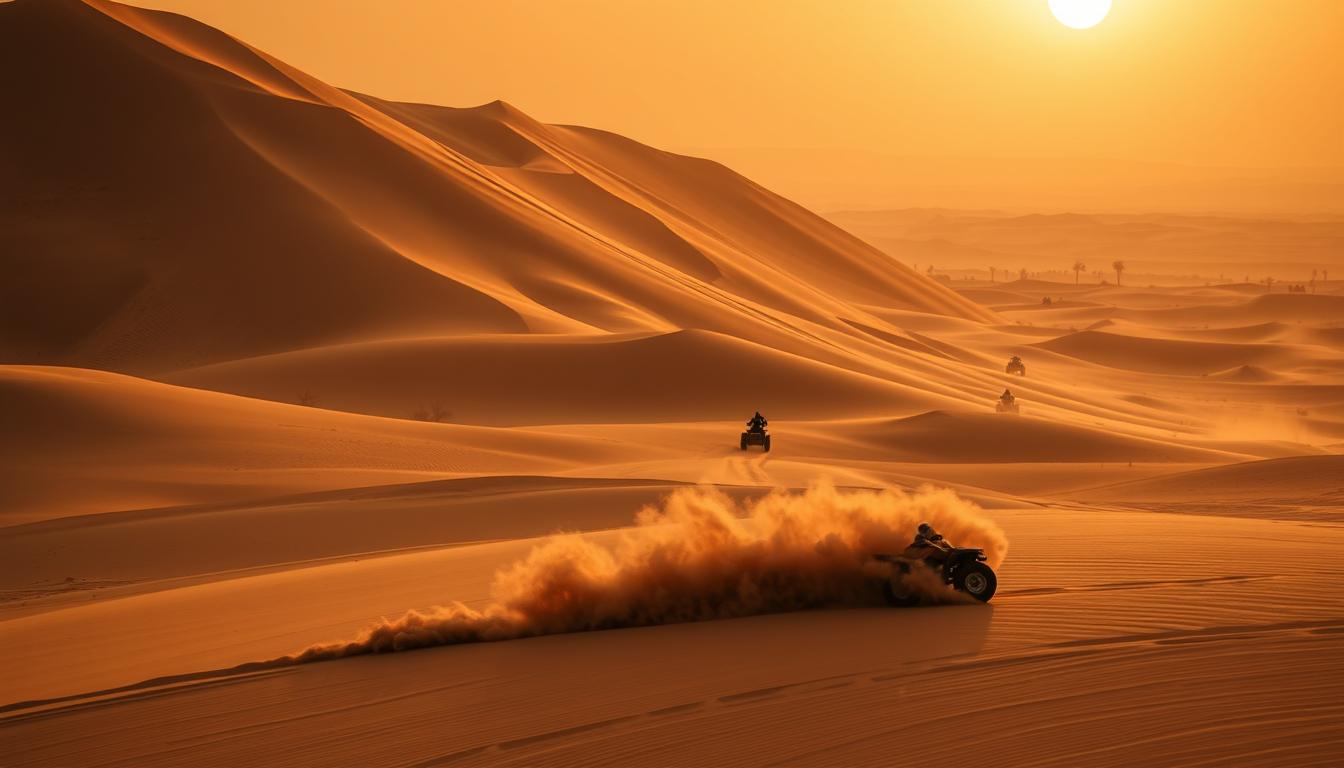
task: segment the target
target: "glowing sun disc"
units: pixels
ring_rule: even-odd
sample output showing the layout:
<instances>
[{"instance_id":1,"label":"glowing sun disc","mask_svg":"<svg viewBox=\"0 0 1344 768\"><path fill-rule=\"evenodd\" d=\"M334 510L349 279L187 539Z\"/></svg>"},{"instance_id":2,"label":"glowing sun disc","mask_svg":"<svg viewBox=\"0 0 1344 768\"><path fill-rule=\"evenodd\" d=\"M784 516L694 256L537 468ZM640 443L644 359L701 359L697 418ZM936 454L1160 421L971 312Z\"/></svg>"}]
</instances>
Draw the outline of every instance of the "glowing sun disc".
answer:
<instances>
[{"instance_id":1,"label":"glowing sun disc","mask_svg":"<svg viewBox=\"0 0 1344 768\"><path fill-rule=\"evenodd\" d=\"M1069 27L1076 29L1086 29L1094 26L1102 21L1108 13L1112 4L1111 0L1048 0L1049 8L1058 21Z\"/></svg>"}]
</instances>

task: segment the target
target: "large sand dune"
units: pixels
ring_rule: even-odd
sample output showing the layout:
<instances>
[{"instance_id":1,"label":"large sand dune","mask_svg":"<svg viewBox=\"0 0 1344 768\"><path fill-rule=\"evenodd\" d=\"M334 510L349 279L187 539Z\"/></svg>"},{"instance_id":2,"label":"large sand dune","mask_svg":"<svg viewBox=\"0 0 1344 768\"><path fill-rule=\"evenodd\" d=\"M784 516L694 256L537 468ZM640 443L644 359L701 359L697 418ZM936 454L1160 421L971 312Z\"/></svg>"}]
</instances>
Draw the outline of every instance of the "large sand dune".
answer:
<instances>
[{"instance_id":1,"label":"large sand dune","mask_svg":"<svg viewBox=\"0 0 1344 768\"><path fill-rule=\"evenodd\" d=\"M391 105L346 94L190 20L109 3L60 1L6 4L3 66L42 70L44 77L13 80L8 98L30 105L5 124L5 144L26 147L5 179L6 225L19 245L21 276L2 301L13 319L2 341L9 358L152 371L311 346L383 337L502 331L657 331L697 326L754 338L792 337L801 348L816 343L805 324L843 326L834 316L860 298L981 319L988 313L815 216L713 163L674 156L601 132L546 126L501 103L462 111ZM64 94L58 106L42 96L48 91ZM74 291L79 311L64 312Z\"/></svg>"},{"instance_id":2,"label":"large sand dune","mask_svg":"<svg viewBox=\"0 0 1344 768\"><path fill-rule=\"evenodd\" d=\"M195 20L96 0L0 2L0 91L0 268L0 731L0 765L887 765L898 762L1016 765L1337 765L1344 762L1339 726L1344 408L1344 296L1337 278L1288 295L1263 284L1130 283L1155 263L1181 270L1216 256L1238 273L1263 259L1306 265L1337 258L1338 224L1166 215L1106 216L933 211L836 215L887 253L726 167L591 128L544 124L504 101L468 108L402 103L340 89ZM902 548L920 519L989 552L1001 580L993 603L883 607L869 554ZM1010 281L929 279L924 265L1059 269L1082 257L1131 260L1123 288L1063 272ZM758 408L771 420L772 451L739 448L742 422ZM290 654L360 654L383 644L450 646L297 665ZM1015 392L1021 415L994 412L1002 390ZM1006 374L1008 356L1024 357L1027 376Z\"/></svg>"}]
</instances>

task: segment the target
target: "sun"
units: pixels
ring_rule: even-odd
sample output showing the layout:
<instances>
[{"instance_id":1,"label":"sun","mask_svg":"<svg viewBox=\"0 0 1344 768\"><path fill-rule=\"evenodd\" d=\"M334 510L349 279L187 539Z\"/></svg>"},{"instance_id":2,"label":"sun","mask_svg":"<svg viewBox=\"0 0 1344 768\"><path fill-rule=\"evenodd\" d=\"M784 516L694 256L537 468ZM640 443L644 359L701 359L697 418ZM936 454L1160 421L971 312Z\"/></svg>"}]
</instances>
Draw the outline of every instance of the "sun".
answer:
<instances>
[{"instance_id":1,"label":"sun","mask_svg":"<svg viewBox=\"0 0 1344 768\"><path fill-rule=\"evenodd\" d=\"M1101 22L1107 15L1111 7L1111 0L1048 0L1049 7L1054 16L1063 24L1074 29L1085 29L1090 28Z\"/></svg>"}]
</instances>

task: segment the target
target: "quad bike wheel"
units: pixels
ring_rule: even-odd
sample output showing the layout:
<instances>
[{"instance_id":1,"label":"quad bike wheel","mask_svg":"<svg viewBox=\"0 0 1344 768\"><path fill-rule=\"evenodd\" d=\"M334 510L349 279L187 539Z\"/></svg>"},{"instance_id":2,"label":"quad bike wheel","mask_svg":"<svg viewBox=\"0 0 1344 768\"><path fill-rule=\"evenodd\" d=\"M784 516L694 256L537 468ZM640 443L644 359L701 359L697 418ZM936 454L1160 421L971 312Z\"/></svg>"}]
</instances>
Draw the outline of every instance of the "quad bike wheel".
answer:
<instances>
[{"instance_id":1,"label":"quad bike wheel","mask_svg":"<svg viewBox=\"0 0 1344 768\"><path fill-rule=\"evenodd\" d=\"M747 449L748 444L747 439L747 435L743 434L740 439L740 449L744 451Z\"/></svg>"},{"instance_id":2,"label":"quad bike wheel","mask_svg":"<svg viewBox=\"0 0 1344 768\"><path fill-rule=\"evenodd\" d=\"M917 595L897 586L898 577L894 576L881 584L884 598L889 605L896 607L908 607L916 605L919 600Z\"/></svg>"},{"instance_id":3,"label":"quad bike wheel","mask_svg":"<svg viewBox=\"0 0 1344 768\"><path fill-rule=\"evenodd\" d=\"M954 579L954 587L959 590L982 602L988 602L995 593L997 586L997 580L996 575L990 567L982 563L977 562L968 564L958 570Z\"/></svg>"},{"instance_id":4,"label":"quad bike wheel","mask_svg":"<svg viewBox=\"0 0 1344 768\"><path fill-rule=\"evenodd\" d=\"M767 434L763 439L763 448L764 452L769 452L771 449L771 437Z\"/></svg>"},{"instance_id":5,"label":"quad bike wheel","mask_svg":"<svg viewBox=\"0 0 1344 768\"><path fill-rule=\"evenodd\" d=\"M892 560L893 571L891 576L882 582L882 592L885 600L889 605L897 607L907 607L915 605L919 602L919 595L908 589L902 584L903 577L911 572L911 566L904 561Z\"/></svg>"}]
</instances>

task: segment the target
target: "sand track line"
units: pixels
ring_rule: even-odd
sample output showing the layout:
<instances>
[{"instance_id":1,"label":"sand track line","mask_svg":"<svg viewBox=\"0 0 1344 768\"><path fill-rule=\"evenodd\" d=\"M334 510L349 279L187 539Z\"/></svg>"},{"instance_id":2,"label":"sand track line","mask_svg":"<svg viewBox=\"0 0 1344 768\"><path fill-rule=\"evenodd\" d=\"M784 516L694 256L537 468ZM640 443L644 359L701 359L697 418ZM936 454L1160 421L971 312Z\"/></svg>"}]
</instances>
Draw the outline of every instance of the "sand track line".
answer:
<instances>
[{"instance_id":1,"label":"sand track line","mask_svg":"<svg viewBox=\"0 0 1344 768\"><path fill-rule=\"evenodd\" d=\"M1218 626L1186 630L1174 630L1139 634L1061 641L1044 647L1062 648L1153 643L1158 641L1199 637L1232 636L1292 632L1304 633L1323 629L1337 631L1344 626L1344 617L1316 620L1305 620L1273 623Z\"/></svg>"},{"instance_id":2,"label":"sand track line","mask_svg":"<svg viewBox=\"0 0 1344 768\"><path fill-rule=\"evenodd\" d=\"M507 751L537 747L538 754L549 746L573 737L602 738L602 733L622 726L651 727L668 718L713 716L714 711L775 705L784 699L820 694L842 688L877 685L902 685L912 679L933 673L979 672L986 669L1031 664L1051 664L1082 658L1124 657L1139 654L1178 650L1161 641L1168 638L1198 638L1209 642L1241 640L1249 636L1244 627L1214 627L1205 629L1099 639L1084 646L1066 650L1049 650L1066 645L1037 646L1034 651L995 658L956 662L951 660L968 656L963 654L909 663L898 670L874 670L837 675L727 694L707 699L651 710L647 712L592 721L516 739L455 751L413 764L408 768L434 768L488 755L501 756ZM1344 631L1344 619L1315 622L1306 621L1252 626L1259 636L1271 633L1296 634L1303 639L1325 632Z\"/></svg>"},{"instance_id":3,"label":"sand track line","mask_svg":"<svg viewBox=\"0 0 1344 768\"><path fill-rule=\"evenodd\" d=\"M1210 584L1244 582L1274 579L1279 576L1266 574L1257 575L1231 575L1191 579L1161 580L1142 580L1074 586L1030 588L998 592L999 599L1010 597L1024 597L1085 592L1143 589L1178 586L1201 586Z\"/></svg>"},{"instance_id":4,"label":"sand track line","mask_svg":"<svg viewBox=\"0 0 1344 768\"><path fill-rule=\"evenodd\" d=\"M114 688L48 699L16 702L0 706L0 724L8 724L63 715L73 712L208 688L245 683L270 676L294 673L294 668L267 668L243 670L242 667L257 667L262 666L250 664L228 669L161 677ZM6 712L17 712L11 716Z\"/></svg>"}]
</instances>

